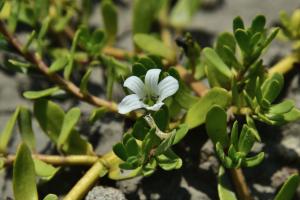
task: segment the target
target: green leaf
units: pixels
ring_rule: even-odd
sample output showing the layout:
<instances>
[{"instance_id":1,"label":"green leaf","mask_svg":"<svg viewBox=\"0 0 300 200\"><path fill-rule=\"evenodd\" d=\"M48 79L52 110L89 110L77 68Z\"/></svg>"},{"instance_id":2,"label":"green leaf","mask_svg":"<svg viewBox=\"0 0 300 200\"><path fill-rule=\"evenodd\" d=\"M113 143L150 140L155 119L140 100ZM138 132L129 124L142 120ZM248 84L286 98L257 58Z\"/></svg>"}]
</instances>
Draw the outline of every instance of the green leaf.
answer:
<instances>
[{"instance_id":1,"label":"green leaf","mask_svg":"<svg viewBox=\"0 0 300 200\"><path fill-rule=\"evenodd\" d=\"M234 32L238 29L244 29L245 28L244 25L242 18L239 16L237 17L233 20L233 32Z\"/></svg>"},{"instance_id":2,"label":"green leaf","mask_svg":"<svg viewBox=\"0 0 300 200\"><path fill-rule=\"evenodd\" d=\"M167 107L165 106L164 105L161 109L154 113L153 118L156 124L160 130L165 131L168 126L169 122L169 112Z\"/></svg>"},{"instance_id":3,"label":"green leaf","mask_svg":"<svg viewBox=\"0 0 300 200\"><path fill-rule=\"evenodd\" d=\"M282 114L286 113L290 111L294 108L294 101L292 100L286 100L278 104L276 104L270 107L269 113L274 114Z\"/></svg>"},{"instance_id":4,"label":"green leaf","mask_svg":"<svg viewBox=\"0 0 300 200\"><path fill-rule=\"evenodd\" d=\"M153 157L144 167L143 165L142 174L144 176L149 176L154 173L155 170L157 166L157 162Z\"/></svg>"},{"instance_id":5,"label":"green leaf","mask_svg":"<svg viewBox=\"0 0 300 200\"><path fill-rule=\"evenodd\" d=\"M215 145L218 142L220 142L223 147L227 147L229 143L229 138L227 132L227 115L223 108L217 105L211 107L206 116L206 121L205 126L206 124L206 130L208 135Z\"/></svg>"},{"instance_id":6,"label":"green leaf","mask_svg":"<svg viewBox=\"0 0 300 200\"><path fill-rule=\"evenodd\" d=\"M42 179L47 181L53 178L60 168L59 167L57 168L53 167L53 166L42 161L37 159L33 159L35 171L36 175L40 177Z\"/></svg>"},{"instance_id":7,"label":"green leaf","mask_svg":"<svg viewBox=\"0 0 300 200\"><path fill-rule=\"evenodd\" d=\"M65 57L60 57L51 64L48 71L49 74L52 74L61 70L64 69L64 68L67 64L68 63L68 59Z\"/></svg>"},{"instance_id":8,"label":"green leaf","mask_svg":"<svg viewBox=\"0 0 300 200\"><path fill-rule=\"evenodd\" d=\"M129 156L137 156L139 154L140 150L140 148L136 141L132 136L126 143L125 145L127 154Z\"/></svg>"},{"instance_id":9,"label":"green leaf","mask_svg":"<svg viewBox=\"0 0 300 200\"><path fill-rule=\"evenodd\" d=\"M32 159L30 150L27 146L26 144L22 143L18 148L15 163L14 161L13 174L13 186L14 196L16 200L38 200L38 196L35 178L34 164Z\"/></svg>"},{"instance_id":10,"label":"green leaf","mask_svg":"<svg viewBox=\"0 0 300 200\"><path fill-rule=\"evenodd\" d=\"M196 12L198 9L199 5L201 1L199 0L178 0L171 12L170 17L170 23L174 26L180 28L185 27L191 20L193 16Z\"/></svg>"},{"instance_id":11,"label":"green leaf","mask_svg":"<svg viewBox=\"0 0 300 200\"><path fill-rule=\"evenodd\" d=\"M66 153L66 154L70 154L83 155L81 154L88 155L94 155L93 148L91 144L85 139L84 139L81 137L79 132L73 129L71 133L70 132L69 137L68 139L63 146L62 151Z\"/></svg>"},{"instance_id":12,"label":"green leaf","mask_svg":"<svg viewBox=\"0 0 300 200\"><path fill-rule=\"evenodd\" d=\"M11 33L14 33L16 29L19 16L21 5L22 2L18 0L14 0L10 3L14 6L11 6L11 10L10 14L8 18L8 28Z\"/></svg>"},{"instance_id":13,"label":"green leaf","mask_svg":"<svg viewBox=\"0 0 300 200\"><path fill-rule=\"evenodd\" d=\"M133 127L132 134L135 138L139 140L143 140L149 131L149 128L147 122L142 118L138 118Z\"/></svg>"},{"instance_id":14,"label":"green leaf","mask_svg":"<svg viewBox=\"0 0 300 200\"><path fill-rule=\"evenodd\" d=\"M241 134L239 139L238 148L239 151L244 153L245 155L249 153L249 152L253 146L255 141L256 141L256 135L250 129L247 125L244 125L242 129Z\"/></svg>"},{"instance_id":15,"label":"green leaf","mask_svg":"<svg viewBox=\"0 0 300 200\"><path fill-rule=\"evenodd\" d=\"M264 152L260 152L260 153L252 157L248 157L242 160L242 166L245 167L253 167L259 164L263 161L265 155Z\"/></svg>"},{"instance_id":16,"label":"green leaf","mask_svg":"<svg viewBox=\"0 0 300 200\"><path fill-rule=\"evenodd\" d=\"M94 122L104 116L104 115L108 110L108 109L104 107L99 107L101 108L95 108L91 113L89 117L88 121L93 124Z\"/></svg>"},{"instance_id":17,"label":"green leaf","mask_svg":"<svg viewBox=\"0 0 300 200\"><path fill-rule=\"evenodd\" d=\"M64 112L61 107L54 103L54 102L41 99L41 100L36 101L34 105L34 114L42 129L49 137L54 143L56 143L59 136L64 118Z\"/></svg>"},{"instance_id":18,"label":"green leaf","mask_svg":"<svg viewBox=\"0 0 300 200\"><path fill-rule=\"evenodd\" d=\"M212 88L211 90L206 93L203 97L188 110L185 120L185 123L190 127L188 128L193 128L202 124L205 122L206 115L213 105L218 105L223 108L226 108L229 104L231 100L231 96L230 95L225 89L217 88Z\"/></svg>"},{"instance_id":19,"label":"green leaf","mask_svg":"<svg viewBox=\"0 0 300 200\"><path fill-rule=\"evenodd\" d=\"M219 199L222 200L237 200L237 198L234 192L229 188L232 188L229 178L227 177L225 173L225 169L221 166L220 165L218 176L218 191Z\"/></svg>"},{"instance_id":20,"label":"green leaf","mask_svg":"<svg viewBox=\"0 0 300 200\"><path fill-rule=\"evenodd\" d=\"M58 200L58 197L56 195L52 194L48 194L46 197L45 196L43 200Z\"/></svg>"},{"instance_id":21,"label":"green leaf","mask_svg":"<svg viewBox=\"0 0 300 200\"><path fill-rule=\"evenodd\" d=\"M137 33L147 33L150 31L151 25L153 21L156 14L157 5L159 2L159 0L148 0L146 4L143 0L134 0L133 2L133 6L132 27L133 25L132 30L134 36Z\"/></svg>"},{"instance_id":22,"label":"green leaf","mask_svg":"<svg viewBox=\"0 0 300 200\"><path fill-rule=\"evenodd\" d=\"M190 91L184 83L180 82L180 86L178 91L176 92L175 97L176 102L182 107L186 109L188 109L196 103L199 99L200 98L196 97L190 93Z\"/></svg>"},{"instance_id":23,"label":"green leaf","mask_svg":"<svg viewBox=\"0 0 300 200\"><path fill-rule=\"evenodd\" d=\"M267 100L270 104L271 103L277 98L281 91L284 83L284 79L282 75L278 73L275 73L270 77L266 79L263 83L261 87L262 93L263 98Z\"/></svg>"},{"instance_id":24,"label":"green leaf","mask_svg":"<svg viewBox=\"0 0 300 200\"><path fill-rule=\"evenodd\" d=\"M170 149L165 152L165 153L155 157L159 166L163 169L167 171L175 169L177 169L181 168L182 164L182 162L181 158L176 155L171 149Z\"/></svg>"},{"instance_id":25,"label":"green leaf","mask_svg":"<svg viewBox=\"0 0 300 200\"><path fill-rule=\"evenodd\" d=\"M227 32L224 32L218 36L216 44L215 49L218 54L227 65L230 66L232 61L228 58L227 57L227 53L224 51L228 51L231 52L232 55L234 55L236 47L236 43L234 38L232 34ZM229 49L227 50L223 49L226 47ZM234 58L236 57L234 56L233 56Z\"/></svg>"},{"instance_id":26,"label":"green leaf","mask_svg":"<svg viewBox=\"0 0 300 200\"><path fill-rule=\"evenodd\" d=\"M160 145L156 148L155 153L154 155L157 156L162 154L168 150L173 144L175 139L176 133L176 132L174 129L173 131L168 134L170 134L168 138L162 141Z\"/></svg>"},{"instance_id":27,"label":"green leaf","mask_svg":"<svg viewBox=\"0 0 300 200\"><path fill-rule=\"evenodd\" d=\"M124 161L126 161L128 157L127 152L125 147L122 143L118 143L113 146L113 151L118 157Z\"/></svg>"},{"instance_id":28,"label":"green leaf","mask_svg":"<svg viewBox=\"0 0 300 200\"><path fill-rule=\"evenodd\" d=\"M231 71L230 70L226 65L221 59L215 51L214 49L207 47L203 49L203 53L207 63L209 64L209 67L214 67L219 73L221 75L227 78L227 79L231 79L232 75Z\"/></svg>"},{"instance_id":29,"label":"green leaf","mask_svg":"<svg viewBox=\"0 0 300 200\"><path fill-rule=\"evenodd\" d=\"M81 80L80 85L80 90L83 94L87 94L88 92L88 91L87 87L88 83L92 70L92 68L89 68L86 72Z\"/></svg>"},{"instance_id":30,"label":"green leaf","mask_svg":"<svg viewBox=\"0 0 300 200\"><path fill-rule=\"evenodd\" d=\"M251 25L251 29L254 33L257 32L262 32L264 29L265 23L266 25L266 20L265 16L261 15L256 16L253 20Z\"/></svg>"},{"instance_id":31,"label":"green leaf","mask_svg":"<svg viewBox=\"0 0 300 200\"><path fill-rule=\"evenodd\" d=\"M32 128L31 113L29 109L25 107L20 107L20 112L18 118L18 123L21 136L22 140L31 150L35 150L36 144L34 133Z\"/></svg>"},{"instance_id":32,"label":"green leaf","mask_svg":"<svg viewBox=\"0 0 300 200\"><path fill-rule=\"evenodd\" d=\"M183 139L188 132L189 128L188 130L188 125L186 124L181 124L176 131L174 140L172 145L175 145L176 144Z\"/></svg>"},{"instance_id":33,"label":"green leaf","mask_svg":"<svg viewBox=\"0 0 300 200\"><path fill-rule=\"evenodd\" d=\"M57 145L59 149L64 145L70 136L70 135L72 132L72 130L79 120L81 113L80 109L75 107L75 108L70 109L65 115L61 129L57 142Z\"/></svg>"},{"instance_id":34,"label":"green leaf","mask_svg":"<svg viewBox=\"0 0 300 200\"><path fill-rule=\"evenodd\" d=\"M23 93L23 96L28 99L38 99L40 98L49 96L55 94L53 93L57 93L60 90L58 86L57 86L43 90L39 91L27 91Z\"/></svg>"},{"instance_id":35,"label":"green leaf","mask_svg":"<svg viewBox=\"0 0 300 200\"><path fill-rule=\"evenodd\" d=\"M225 153L223 147L220 142L217 142L215 146L216 146L216 152L218 156L221 161L222 165L226 167L227 168L231 168L233 167L233 163L232 159L225 155Z\"/></svg>"},{"instance_id":36,"label":"green leaf","mask_svg":"<svg viewBox=\"0 0 300 200\"><path fill-rule=\"evenodd\" d=\"M281 188L277 195L276 195L274 200L292 200L295 193L300 182L300 178L299 174L294 174L292 175L291 175Z\"/></svg>"},{"instance_id":37,"label":"green leaf","mask_svg":"<svg viewBox=\"0 0 300 200\"><path fill-rule=\"evenodd\" d=\"M172 61L174 60L176 55L175 54L174 50L166 46L159 40L152 36L145 34L135 34L134 37L134 41L137 46L143 50L147 52L155 55L160 56L167 59L168 60Z\"/></svg>"},{"instance_id":38,"label":"green leaf","mask_svg":"<svg viewBox=\"0 0 300 200\"><path fill-rule=\"evenodd\" d=\"M245 55L246 56L250 56L250 55L252 51L252 49L250 43L250 39L246 31L242 29L237 29L234 34L237 42L240 48Z\"/></svg>"},{"instance_id":39,"label":"green leaf","mask_svg":"<svg viewBox=\"0 0 300 200\"><path fill-rule=\"evenodd\" d=\"M17 107L14 113L9 119L5 126L0 135L0 153L5 153L6 151L6 149L12 135L13 129L15 125L18 115L19 115L20 107Z\"/></svg>"},{"instance_id":40,"label":"green leaf","mask_svg":"<svg viewBox=\"0 0 300 200\"><path fill-rule=\"evenodd\" d=\"M238 141L239 137L238 126L238 121L235 121L232 127L231 132L231 144L235 147L233 148L238 149Z\"/></svg>"},{"instance_id":41,"label":"green leaf","mask_svg":"<svg viewBox=\"0 0 300 200\"><path fill-rule=\"evenodd\" d=\"M112 1L110 0L104 0L106 1L101 1L101 9L102 17L106 33L107 36L110 44L114 43L117 34L118 24L118 16L116 7Z\"/></svg>"}]
</instances>

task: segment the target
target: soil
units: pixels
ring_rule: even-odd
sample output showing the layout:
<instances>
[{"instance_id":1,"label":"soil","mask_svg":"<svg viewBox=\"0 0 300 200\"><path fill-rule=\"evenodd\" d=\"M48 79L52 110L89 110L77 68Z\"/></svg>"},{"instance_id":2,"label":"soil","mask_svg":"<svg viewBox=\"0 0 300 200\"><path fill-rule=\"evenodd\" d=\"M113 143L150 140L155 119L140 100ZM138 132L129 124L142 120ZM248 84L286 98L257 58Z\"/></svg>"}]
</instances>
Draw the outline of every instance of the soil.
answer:
<instances>
[{"instance_id":1,"label":"soil","mask_svg":"<svg viewBox=\"0 0 300 200\"><path fill-rule=\"evenodd\" d=\"M208 139L202 126L190 131L188 136L174 148L175 152L183 158L183 166L180 170L168 171L158 170L150 177L141 177L117 182L104 178L98 184L102 186L116 188L124 193L127 199L141 199L184 200L188 199L201 200L218 199L217 192L217 181L216 176L219 163L215 156L212 143ZM292 173L300 169L300 121L280 127L269 127L258 123L258 129L261 134L263 143L256 146L255 151L263 150L266 154L266 158L261 165L243 170L251 191L256 199L272 199L286 178ZM248 23L258 14L265 14L268 26L278 24L279 11L284 9L288 13L300 6L300 2L296 0L279 0L275 1L269 0L238 0L203 0L204 6L198 12L186 30L192 33L193 37L200 43L201 47L212 45L216 36L223 31L231 31L232 21L238 14ZM0 126L2 130L10 115L18 105L25 105L32 106L32 102L25 100L22 96L22 92L28 90L38 90L51 85L41 76L37 74L29 78L24 75L10 72L0 67ZM122 118L109 114L91 126L86 122L92 107L84 103L73 100L61 102L65 109L75 105L81 108L83 116L79 129L92 143L97 153L102 154L108 152L115 143L121 139L125 124ZM48 182L40 184L39 191L42 197L48 192L61 195L67 192L83 174L87 167L67 167L62 169L56 177ZM131 33L131 9L131 0L117 0L120 18L118 43L117 47L132 50ZM300 108L299 70L296 69L286 75L286 89L281 98L291 98L295 100L298 108ZM283 56L288 54L291 50L289 44L276 40L271 45L265 56L264 64L270 66ZM0 200L4 200L8 197L13 197L11 177L13 169L9 168L0 172ZM55 153L54 149L47 138L41 131L36 121L34 121L34 130L37 138L38 152L45 153ZM104 80L102 71L98 69L92 75L91 89L95 95L104 97ZM94 9L90 25L100 26L100 10L97 5ZM9 147L9 152L14 153L20 140L17 128ZM113 99L118 102L124 95L119 84L114 90ZM299 187L295 199L300 199L300 189ZM1 56L0 60L6 59Z\"/></svg>"}]
</instances>

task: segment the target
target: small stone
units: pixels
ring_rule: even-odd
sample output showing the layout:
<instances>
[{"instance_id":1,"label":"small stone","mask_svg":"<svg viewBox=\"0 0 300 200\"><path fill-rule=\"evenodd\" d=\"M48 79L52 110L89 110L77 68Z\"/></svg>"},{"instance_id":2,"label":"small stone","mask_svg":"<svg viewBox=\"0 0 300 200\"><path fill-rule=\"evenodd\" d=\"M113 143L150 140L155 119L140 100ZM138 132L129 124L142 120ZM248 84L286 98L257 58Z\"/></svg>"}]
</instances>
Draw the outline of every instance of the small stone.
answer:
<instances>
[{"instance_id":1,"label":"small stone","mask_svg":"<svg viewBox=\"0 0 300 200\"><path fill-rule=\"evenodd\" d=\"M271 186L275 187L276 188L280 187L288 178L291 175L297 172L297 169L286 167L284 167L282 168L276 172L275 172L271 178Z\"/></svg>"},{"instance_id":2,"label":"small stone","mask_svg":"<svg viewBox=\"0 0 300 200\"><path fill-rule=\"evenodd\" d=\"M126 200L125 196L124 195L120 190L110 187L95 186L90 192L89 192L85 199L86 200Z\"/></svg>"}]
</instances>

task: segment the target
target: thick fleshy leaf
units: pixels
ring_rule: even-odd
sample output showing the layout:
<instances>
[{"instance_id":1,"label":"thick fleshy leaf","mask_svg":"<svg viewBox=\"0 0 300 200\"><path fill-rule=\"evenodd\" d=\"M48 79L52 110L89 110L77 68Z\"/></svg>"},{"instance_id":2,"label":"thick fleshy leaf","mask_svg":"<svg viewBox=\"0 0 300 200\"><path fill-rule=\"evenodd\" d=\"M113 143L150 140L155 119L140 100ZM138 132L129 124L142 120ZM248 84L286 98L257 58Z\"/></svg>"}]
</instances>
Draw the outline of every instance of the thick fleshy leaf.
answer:
<instances>
[{"instance_id":1,"label":"thick fleshy leaf","mask_svg":"<svg viewBox=\"0 0 300 200\"><path fill-rule=\"evenodd\" d=\"M128 157L128 155L125 147L124 144L120 143L118 143L113 146L113 151L118 157L124 161L126 161Z\"/></svg>"},{"instance_id":2,"label":"thick fleshy leaf","mask_svg":"<svg viewBox=\"0 0 300 200\"><path fill-rule=\"evenodd\" d=\"M205 122L207 133L215 145L218 142L220 142L223 147L225 148L228 146L229 142L229 138L227 132L227 115L223 108L217 105L215 105L209 110L206 116L206 124Z\"/></svg>"},{"instance_id":3,"label":"thick fleshy leaf","mask_svg":"<svg viewBox=\"0 0 300 200\"><path fill-rule=\"evenodd\" d=\"M222 75L228 78L229 79L231 79L232 75L231 71L230 70L226 65L221 59L215 51L214 49L208 47L204 49L203 48L203 53L207 62L209 63L209 67L213 67Z\"/></svg>"},{"instance_id":4,"label":"thick fleshy leaf","mask_svg":"<svg viewBox=\"0 0 300 200\"><path fill-rule=\"evenodd\" d=\"M138 145L136 141L132 136L126 143L125 145L128 157L129 156L136 156L138 155L140 151L140 147Z\"/></svg>"},{"instance_id":5,"label":"thick fleshy leaf","mask_svg":"<svg viewBox=\"0 0 300 200\"><path fill-rule=\"evenodd\" d=\"M225 169L221 166L220 165L218 176L218 193L220 200L237 200L237 198L234 192L233 191L232 186L230 182L229 177L227 177L225 173Z\"/></svg>"},{"instance_id":6,"label":"thick fleshy leaf","mask_svg":"<svg viewBox=\"0 0 300 200\"><path fill-rule=\"evenodd\" d=\"M75 107L75 108L70 109L65 115L61 129L57 142L57 145L59 149L63 146L68 139L72 131L72 130L78 121L80 117L81 111L80 113L80 109Z\"/></svg>"},{"instance_id":7,"label":"thick fleshy leaf","mask_svg":"<svg viewBox=\"0 0 300 200\"><path fill-rule=\"evenodd\" d=\"M240 16L236 17L233 21L233 32L234 32L238 29L244 29L244 24L242 18Z\"/></svg>"},{"instance_id":8,"label":"thick fleshy leaf","mask_svg":"<svg viewBox=\"0 0 300 200\"><path fill-rule=\"evenodd\" d=\"M22 140L31 150L35 150L35 147L36 145L34 133L32 128L31 113L29 109L25 107L20 107L20 111L18 119L18 123L21 136Z\"/></svg>"},{"instance_id":9,"label":"thick fleshy leaf","mask_svg":"<svg viewBox=\"0 0 300 200\"><path fill-rule=\"evenodd\" d=\"M185 120L185 123L190 127L188 128L193 128L202 124L205 122L206 115L209 110L210 110L212 106L217 105L218 105L223 108L226 108L229 104L231 100L231 96L230 95L226 90L219 88L214 88L209 91L196 103L188 110Z\"/></svg>"},{"instance_id":10,"label":"thick fleshy leaf","mask_svg":"<svg viewBox=\"0 0 300 200\"><path fill-rule=\"evenodd\" d=\"M253 146L255 141L256 141L256 136L247 125L244 125L242 129L241 134L239 139L238 148L239 151L245 153L245 155L249 153L249 152Z\"/></svg>"},{"instance_id":11,"label":"thick fleshy leaf","mask_svg":"<svg viewBox=\"0 0 300 200\"><path fill-rule=\"evenodd\" d=\"M62 148L62 151L67 154L70 155L83 155L81 154L88 155L92 155L96 154L94 153L92 145L85 139L81 137L79 132L73 129L69 136L68 140L65 143Z\"/></svg>"},{"instance_id":12,"label":"thick fleshy leaf","mask_svg":"<svg viewBox=\"0 0 300 200\"><path fill-rule=\"evenodd\" d=\"M14 163L13 172L13 186L14 196L16 200L38 200L38 196L35 177L34 163L33 162L30 151L26 144L23 143L18 147L16 159Z\"/></svg>"},{"instance_id":13,"label":"thick fleshy leaf","mask_svg":"<svg viewBox=\"0 0 300 200\"><path fill-rule=\"evenodd\" d=\"M158 85L158 90L159 96L158 101L162 101L168 97L171 96L177 92L179 88L179 85L178 80L171 76L168 76L162 80Z\"/></svg>"},{"instance_id":14,"label":"thick fleshy leaf","mask_svg":"<svg viewBox=\"0 0 300 200\"><path fill-rule=\"evenodd\" d=\"M250 56L250 55L252 51L252 49L250 43L250 39L246 31L242 29L237 29L234 34L237 42L240 48L244 54L246 56Z\"/></svg>"},{"instance_id":15,"label":"thick fleshy leaf","mask_svg":"<svg viewBox=\"0 0 300 200\"><path fill-rule=\"evenodd\" d=\"M134 37L134 41L137 46L143 50L149 53L165 58L168 60L172 61L174 60L176 55L173 49L170 48L164 45L161 41L154 37L146 34L135 34Z\"/></svg>"},{"instance_id":16,"label":"thick fleshy leaf","mask_svg":"<svg viewBox=\"0 0 300 200\"><path fill-rule=\"evenodd\" d=\"M236 47L236 43L234 38L232 34L227 32L224 32L218 36L215 49L218 54L222 59L225 63L226 65L231 66L232 61L227 57L227 53L224 51L229 51L230 53L234 55ZM225 47L229 48L227 49L229 50L225 50ZM235 56L231 56L234 57L235 59Z\"/></svg>"},{"instance_id":17,"label":"thick fleshy leaf","mask_svg":"<svg viewBox=\"0 0 300 200\"><path fill-rule=\"evenodd\" d=\"M157 156L162 154L168 150L173 144L175 139L176 133L176 132L174 129L173 131L168 134L170 134L169 137L162 141L157 148L156 147L155 154L153 155Z\"/></svg>"},{"instance_id":18,"label":"thick fleshy leaf","mask_svg":"<svg viewBox=\"0 0 300 200\"><path fill-rule=\"evenodd\" d=\"M49 96L59 91L60 90L59 87L56 86L54 87L39 91L27 91L23 93L23 96L28 99L36 99Z\"/></svg>"},{"instance_id":19,"label":"thick fleshy leaf","mask_svg":"<svg viewBox=\"0 0 300 200\"><path fill-rule=\"evenodd\" d=\"M117 34L118 22L118 16L117 9L113 2L110 0L104 0L106 1L101 1L101 11L104 25L107 36L110 44L114 43Z\"/></svg>"},{"instance_id":20,"label":"thick fleshy leaf","mask_svg":"<svg viewBox=\"0 0 300 200\"><path fill-rule=\"evenodd\" d=\"M125 114L137 109L145 107L145 104L142 102L141 102L139 97L135 94L131 94L123 98L123 99L118 106L118 112L121 114Z\"/></svg>"},{"instance_id":21,"label":"thick fleshy leaf","mask_svg":"<svg viewBox=\"0 0 300 200\"><path fill-rule=\"evenodd\" d=\"M254 32L262 32L264 29L265 23L266 25L266 20L265 16L261 15L259 15L255 17L252 22L251 26L251 30Z\"/></svg>"},{"instance_id":22,"label":"thick fleshy leaf","mask_svg":"<svg viewBox=\"0 0 300 200\"><path fill-rule=\"evenodd\" d=\"M238 129L238 121L235 121L232 127L231 132L231 144L235 147L233 148L238 149L238 140L239 136Z\"/></svg>"},{"instance_id":23,"label":"thick fleshy leaf","mask_svg":"<svg viewBox=\"0 0 300 200\"><path fill-rule=\"evenodd\" d=\"M170 149L165 152L165 153L158 156L156 158L158 165L163 169L167 171L175 169L177 169L181 168L182 164L182 162L181 158L177 155Z\"/></svg>"},{"instance_id":24,"label":"thick fleshy leaf","mask_svg":"<svg viewBox=\"0 0 300 200\"><path fill-rule=\"evenodd\" d=\"M147 123L143 118L138 118L133 127L132 134L135 138L139 140L143 140L147 133L148 133L149 129Z\"/></svg>"},{"instance_id":25,"label":"thick fleshy leaf","mask_svg":"<svg viewBox=\"0 0 300 200\"><path fill-rule=\"evenodd\" d=\"M174 100L182 107L186 109L188 109L196 103L199 99L199 98L193 95L186 85L183 84L185 83L180 83L179 90L176 92Z\"/></svg>"},{"instance_id":26,"label":"thick fleshy leaf","mask_svg":"<svg viewBox=\"0 0 300 200\"><path fill-rule=\"evenodd\" d=\"M36 175L40 177L41 179L45 180L49 180L53 177L54 177L56 173L57 173L59 169L58 167L56 168L51 165L46 163L42 161L37 159L33 159L35 171Z\"/></svg>"},{"instance_id":27,"label":"thick fleshy leaf","mask_svg":"<svg viewBox=\"0 0 300 200\"><path fill-rule=\"evenodd\" d=\"M295 193L299 184L300 184L300 178L299 174L295 174L291 175L281 188L277 195L276 195L274 200L292 200Z\"/></svg>"},{"instance_id":28,"label":"thick fleshy leaf","mask_svg":"<svg viewBox=\"0 0 300 200\"><path fill-rule=\"evenodd\" d=\"M294 106L294 101L292 100L286 100L278 104L274 105L270 107L269 113L274 114L283 114L288 112L292 110Z\"/></svg>"},{"instance_id":29,"label":"thick fleshy leaf","mask_svg":"<svg viewBox=\"0 0 300 200\"><path fill-rule=\"evenodd\" d=\"M86 72L81 80L80 85L80 90L82 93L87 94L88 92L88 84L90 76L92 72L92 68L89 68Z\"/></svg>"},{"instance_id":30,"label":"thick fleshy leaf","mask_svg":"<svg viewBox=\"0 0 300 200\"><path fill-rule=\"evenodd\" d=\"M58 197L54 194L49 194L45 197L44 198L43 200L58 200Z\"/></svg>"},{"instance_id":31,"label":"thick fleshy leaf","mask_svg":"<svg viewBox=\"0 0 300 200\"><path fill-rule=\"evenodd\" d=\"M19 114L20 109L21 108L17 107L14 113L9 119L5 126L0 135L0 153L5 153L6 151L7 146L12 135L13 129L15 125L17 118Z\"/></svg>"},{"instance_id":32,"label":"thick fleshy leaf","mask_svg":"<svg viewBox=\"0 0 300 200\"><path fill-rule=\"evenodd\" d=\"M144 84L141 79L136 76L130 76L130 77L126 79L123 85L125 87L126 87L134 93L140 98L141 98L141 99L145 97L146 93L146 89Z\"/></svg>"},{"instance_id":33,"label":"thick fleshy leaf","mask_svg":"<svg viewBox=\"0 0 300 200\"><path fill-rule=\"evenodd\" d=\"M68 63L68 59L65 57L61 57L59 58L52 63L49 68L48 73L51 74L61 70L64 69L64 68L67 64Z\"/></svg>"},{"instance_id":34,"label":"thick fleshy leaf","mask_svg":"<svg viewBox=\"0 0 300 200\"><path fill-rule=\"evenodd\" d=\"M54 103L55 102L44 100L39 100L35 102L34 107L34 114L39 124L43 130L49 137L52 141L56 143L59 136L64 118L64 112L61 107Z\"/></svg>"},{"instance_id":35,"label":"thick fleshy leaf","mask_svg":"<svg viewBox=\"0 0 300 200\"><path fill-rule=\"evenodd\" d=\"M133 34L140 33L147 33L150 31L151 25L155 17L157 8L160 1L161 0L150 0L145 4L146 3L142 0L134 0L133 3L133 16L132 21L133 19L132 26L133 24L132 30Z\"/></svg>"},{"instance_id":36,"label":"thick fleshy leaf","mask_svg":"<svg viewBox=\"0 0 300 200\"><path fill-rule=\"evenodd\" d=\"M250 157L248 157L242 160L242 166L245 167L253 167L259 164L263 161L265 155L264 152L260 152L260 153L254 156Z\"/></svg>"},{"instance_id":37,"label":"thick fleshy leaf","mask_svg":"<svg viewBox=\"0 0 300 200\"><path fill-rule=\"evenodd\" d=\"M175 137L172 145L174 145L181 141L185 136L188 132L188 130L189 130L187 125L185 124L181 124L176 131Z\"/></svg>"},{"instance_id":38,"label":"thick fleshy leaf","mask_svg":"<svg viewBox=\"0 0 300 200\"><path fill-rule=\"evenodd\" d=\"M181 28L187 25L191 20L193 16L197 10L201 1L199 0L179 0L174 7L171 12L170 17L170 21L173 26Z\"/></svg>"}]
</instances>

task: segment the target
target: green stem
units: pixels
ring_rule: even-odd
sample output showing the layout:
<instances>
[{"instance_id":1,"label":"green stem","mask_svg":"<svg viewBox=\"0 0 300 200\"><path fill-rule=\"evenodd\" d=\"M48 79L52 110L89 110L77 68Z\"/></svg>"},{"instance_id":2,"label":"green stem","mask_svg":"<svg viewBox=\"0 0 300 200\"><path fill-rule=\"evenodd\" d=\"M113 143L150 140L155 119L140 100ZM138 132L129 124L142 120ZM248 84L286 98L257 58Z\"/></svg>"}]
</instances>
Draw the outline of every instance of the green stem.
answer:
<instances>
[{"instance_id":1,"label":"green stem","mask_svg":"<svg viewBox=\"0 0 300 200\"><path fill-rule=\"evenodd\" d=\"M103 174L107 172L107 168L103 165L101 161L100 160L94 164L86 173L76 184L71 190L65 197L64 200L78 200L83 198L84 196L90 189L95 183L97 181L101 174Z\"/></svg>"}]
</instances>

